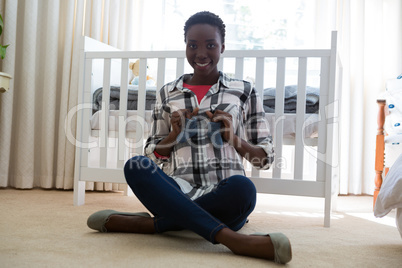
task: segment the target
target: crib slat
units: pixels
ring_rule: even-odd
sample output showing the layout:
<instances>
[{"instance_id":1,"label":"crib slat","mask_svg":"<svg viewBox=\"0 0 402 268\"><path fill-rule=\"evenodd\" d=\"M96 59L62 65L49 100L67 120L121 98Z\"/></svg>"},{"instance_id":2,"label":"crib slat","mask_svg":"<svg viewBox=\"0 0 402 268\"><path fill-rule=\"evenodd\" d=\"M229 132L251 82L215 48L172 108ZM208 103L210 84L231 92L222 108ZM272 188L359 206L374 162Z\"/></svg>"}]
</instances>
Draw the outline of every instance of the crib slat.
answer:
<instances>
[{"instance_id":1,"label":"crib slat","mask_svg":"<svg viewBox=\"0 0 402 268\"><path fill-rule=\"evenodd\" d=\"M223 69L224 59L223 55L219 61L217 67L218 65L218 70L222 71Z\"/></svg>"},{"instance_id":2,"label":"crib slat","mask_svg":"<svg viewBox=\"0 0 402 268\"><path fill-rule=\"evenodd\" d=\"M281 178L281 168L284 163L282 163L283 159L282 158L283 136L284 112L284 102L285 80L285 74L286 58L280 56L277 60L276 83L275 108L275 124L274 128L275 130L274 137L275 159L273 169L273 178Z\"/></svg>"},{"instance_id":3,"label":"crib slat","mask_svg":"<svg viewBox=\"0 0 402 268\"><path fill-rule=\"evenodd\" d=\"M299 58L298 75L297 97L296 118L296 126L295 145L296 143L295 150L295 158L294 163L295 161L294 172L294 179L303 179L304 147L303 141L304 131L303 127L305 120L306 98L306 90L307 68L307 58Z\"/></svg>"},{"instance_id":4,"label":"crib slat","mask_svg":"<svg viewBox=\"0 0 402 268\"><path fill-rule=\"evenodd\" d=\"M78 111L77 120L81 119L80 113L82 113L83 122L81 122L81 128L77 129L77 131L82 130L82 135L77 134L80 139L81 145L75 145L80 147L78 148L87 148L85 147L88 143L91 129L90 128L90 115L93 109L87 109ZM91 82L92 64L92 59L86 59L85 62L85 78L84 76L85 86L83 98L83 103L92 103L91 85L90 80ZM88 167L88 150L84 149L80 151L82 152L80 166L84 167Z\"/></svg>"},{"instance_id":5,"label":"crib slat","mask_svg":"<svg viewBox=\"0 0 402 268\"><path fill-rule=\"evenodd\" d=\"M146 94L147 60L146 58L140 58L139 75L138 95L137 104L137 112L136 123L135 148L135 153L138 155L142 155L143 153L144 138L145 116L145 106Z\"/></svg>"},{"instance_id":6,"label":"crib slat","mask_svg":"<svg viewBox=\"0 0 402 268\"><path fill-rule=\"evenodd\" d=\"M179 76L183 75L184 71L184 59L182 56L181 58L177 58L176 69L176 77L181 77Z\"/></svg>"},{"instance_id":7,"label":"crib slat","mask_svg":"<svg viewBox=\"0 0 402 268\"><path fill-rule=\"evenodd\" d=\"M103 83L102 96L102 107L100 125L100 167L106 167L107 159L108 136L109 128L110 93L110 87L111 65L111 59L105 59L104 62Z\"/></svg>"},{"instance_id":8,"label":"crib slat","mask_svg":"<svg viewBox=\"0 0 402 268\"><path fill-rule=\"evenodd\" d=\"M255 82L255 88L257 92L262 100L263 102L263 95L264 75L264 62L265 58L263 57L258 57L256 60ZM260 173L261 172L257 169L253 167L252 170L251 175L254 177L258 177Z\"/></svg>"},{"instance_id":9,"label":"crib slat","mask_svg":"<svg viewBox=\"0 0 402 268\"><path fill-rule=\"evenodd\" d=\"M244 77L243 78L244 66L244 58L242 58L236 57L235 72L235 78L238 79L243 79Z\"/></svg>"},{"instance_id":10,"label":"crib slat","mask_svg":"<svg viewBox=\"0 0 402 268\"><path fill-rule=\"evenodd\" d=\"M329 91L328 85L329 73L328 75L329 69L329 59L330 58L326 57L321 58L320 83L319 109L320 119L318 123L318 131L317 154L317 181L325 181L326 169L326 155L327 147L326 149L327 137L327 117L326 110L328 103L328 89Z\"/></svg>"},{"instance_id":11,"label":"crib slat","mask_svg":"<svg viewBox=\"0 0 402 268\"><path fill-rule=\"evenodd\" d=\"M262 99L263 99L263 95L264 79L264 66L265 68L264 62L265 58L263 57L259 57L256 59L256 63L255 82L255 87L257 92L261 98Z\"/></svg>"},{"instance_id":12,"label":"crib slat","mask_svg":"<svg viewBox=\"0 0 402 268\"><path fill-rule=\"evenodd\" d=\"M165 83L165 79L166 59L164 58L158 58L158 62L157 77L157 90L161 88L162 88Z\"/></svg>"},{"instance_id":13,"label":"crib slat","mask_svg":"<svg viewBox=\"0 0 402 268\"><path fill-rule=\"evenodd\" d=\"M127 78L128 76L128 69L129 59L125 58L121 60L121 66L120 101L119 109L118 128L119 126L118 133L118 154L117 167L122 168L126 159L125 160L126 145L125 147L126 133L126 126L127 110L128 88Z\"/></svg>"}]
</instances>

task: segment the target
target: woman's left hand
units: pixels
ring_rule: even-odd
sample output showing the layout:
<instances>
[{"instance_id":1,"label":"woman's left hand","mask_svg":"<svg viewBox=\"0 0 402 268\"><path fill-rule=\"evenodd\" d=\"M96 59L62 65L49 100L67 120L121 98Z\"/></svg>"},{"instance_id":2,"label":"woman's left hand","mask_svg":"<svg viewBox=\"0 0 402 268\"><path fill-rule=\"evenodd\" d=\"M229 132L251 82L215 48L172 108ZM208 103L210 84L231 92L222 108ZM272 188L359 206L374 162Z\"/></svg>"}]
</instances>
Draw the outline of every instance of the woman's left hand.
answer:
<instances>
[{"instance_id":1,"label":"woman's left hand","mask_svg":"<svg viewBox=\"0 0 402 268\"><path fill-rule=\"evenodd\" d=\"M249 161L255 166L258 166L262 167L266 164L268 160L266 152L260 147L253 145L242 139L234 133L232 119L232 114L228 113L221 110L215 110L214 113L207 111L206 113L212 122L222 122L221 137L226 141L232 146L233 146L238 153Z\"/></svg>"},{"instance_id":2,"label":"woman's left hand","mask_svg":"<svg viewBox=\"0 0 402 268\"><path fill-rule=\"evenodd\" d=\"M227 142L232 145L235 139L235 136L233 128L232 119L232 115L229 113L225 112L221 110L215 110L215 112L213 113L209 111L206 111L207 116L209 117L212 122L220 122L222 123L221 134L222 138Z\"/></svg>"}]
</instances>

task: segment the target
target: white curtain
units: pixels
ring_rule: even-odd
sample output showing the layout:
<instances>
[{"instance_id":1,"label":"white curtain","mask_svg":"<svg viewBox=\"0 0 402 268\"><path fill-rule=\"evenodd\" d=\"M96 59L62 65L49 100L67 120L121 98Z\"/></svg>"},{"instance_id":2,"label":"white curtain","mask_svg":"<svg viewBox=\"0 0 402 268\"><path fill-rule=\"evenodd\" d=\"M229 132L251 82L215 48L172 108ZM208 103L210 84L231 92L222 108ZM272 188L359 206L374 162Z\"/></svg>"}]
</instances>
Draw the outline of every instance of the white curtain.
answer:
<instances>
[{"instance_id":1,"label":"white curtain","mask_svg":"<svg viewBox=\"0 0 402 268\"><path fill-rule=\"evenodd\" d=\"M7 48L6 58L2 63L2 71L11 74L12 78L9 92L1 94L0 127L0 187L32 188L34 187L71 189L74 166L74 147L66 141L64 133L63 119L70 106L75 104L76 96L76 78L71 71L77 64L74 52L78 46L77 36L81 35L82 23L77 15L83 9L74 1L33 1L2 0L0 4L1 11L4 21L4 32L3 43L11 45Z\"/></svg>"},{"instance_id":2,"label":"white curtain","mask_svg":"<svg viewBox=\"0 0 402 268\"><path fill-rule=\"evenodd\" d=\"M340 194L373 194L374 188L374 175L375 147L377 128L377 109L376 99L385 89L385 84L388 79L395 78L402 72L402 2L398 0L339 0L337 4L337 27L339 34L339 51L343 66L343 77L341 103L340 110L341 119L340 189Z\"/></svg>"},{"instance_id":3,"label":"white curtain","mask_svg":"<svg viewBox=\"0 0 402 268\"><path fill-rule=\"evenodd\" d=\"M12 75L10 91L0 95L0 187L30 188L34 187L68 189L73 188L74 158L74 146L67 141L64 131L64 120L67 113L76 103L77 97L79 36L86 35L121 49L149 49L147 41L141 39L145 32L158 27L148 25L151 20L163 29L163 0L138 1L124 0L0 0L0 12L5 20L2 44L9 44L6 57L1 63L1 70ZM317 0L315 13L316 19L316 37L317 47L329 47L330 30L338 30L338 42L339 54L343 67L342 93L340 107L340 180L339 193L344 194L373 194L374 160L377 109L376 98L384 89L385 81L402 73L402 4L400 0ZM102 190L116 189L116 185L96 184L87 187ZM143 16L151 7L155 12L153 18Z\"/></svg>"},{"instance_id":4,"label":"white curtain","mask_svg":"<svg viewBox=\"0 0 402 268\"><path fill-rule=\"evenodd\" d=\"M140 14L140 1L95 0L0 0L0 12L4 19L3 44L10 44L5 59L1 61L1 71L11 74L12 78L9 91L0 95L0 187L32 188L36 187L47 188L72 189L73 185L75 148L66 138L64 127L64 120L69 110L76 105L77 98L80 37L86 35L110 44L121 49L131 48L140 25L133 29L128 26L133 24L133 19ZM97 184L96 189L111 189L117 186ZM125 34L129 28L132 35Z\"/></svg>"},{"instance_id":5,"label":"white curtain","mask_svg":"<svg viewBox=\"0 0 402 268\"><path fill-rule=\"evenodd\" d=\"M376 99L385 89L385 84L388 79L396 78L402 71L402 0L316 0L316 38L318 47L327 47L329 43L328 32L332 30L338 30L338 54L343 68L341 86L341 93L339 107L339 125L340 129L339 142L340 146L339 163L340 172L338 189L340 194L373 194L374 188L374 175L375 147L377 128L377 109Z\"/></svg>"}]
</instances>

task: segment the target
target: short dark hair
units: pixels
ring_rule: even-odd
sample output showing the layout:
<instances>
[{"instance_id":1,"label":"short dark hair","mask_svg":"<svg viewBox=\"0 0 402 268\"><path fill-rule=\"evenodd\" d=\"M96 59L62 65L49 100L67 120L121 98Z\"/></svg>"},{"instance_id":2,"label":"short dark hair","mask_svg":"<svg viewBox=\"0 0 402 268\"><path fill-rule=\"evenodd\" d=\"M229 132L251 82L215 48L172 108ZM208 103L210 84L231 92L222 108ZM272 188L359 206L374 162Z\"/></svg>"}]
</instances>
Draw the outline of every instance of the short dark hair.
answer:
<instances>
[{"instance_id":1,"label":"short dark hair","mask_svg":"<svg viewBox=\"0 0 402 268\"><path fill-rule=\"evenodd\" d=\"M186 36L188 31L191 26L198 24L208 24L217 28L220 33L221 39L223 44L225 41L225 25L221 18L217 15L211 12L207 11L203 11L195 14L190 17L186 22L184 28L184 40L186 43Z\"/></svg>"}]
</instances>

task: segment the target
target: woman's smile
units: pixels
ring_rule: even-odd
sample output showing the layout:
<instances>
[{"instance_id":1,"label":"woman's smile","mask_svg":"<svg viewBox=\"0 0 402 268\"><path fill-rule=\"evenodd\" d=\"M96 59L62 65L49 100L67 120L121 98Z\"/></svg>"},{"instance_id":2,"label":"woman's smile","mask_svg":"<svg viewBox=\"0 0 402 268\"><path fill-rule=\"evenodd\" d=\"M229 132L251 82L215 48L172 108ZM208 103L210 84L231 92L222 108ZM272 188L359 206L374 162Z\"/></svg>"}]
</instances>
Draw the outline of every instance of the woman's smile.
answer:
<instances>
[{"instance_id":1,"label":"woman's smile","mask_svg":"<svg viewBox=\"0 0 402 268\"><path fill-rule=\"evenodd\" d=\"M203 67L207 66L209 63L209 62L205 63L196 63L198 66Z\"/></svg>"}]
</instances>

